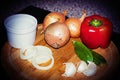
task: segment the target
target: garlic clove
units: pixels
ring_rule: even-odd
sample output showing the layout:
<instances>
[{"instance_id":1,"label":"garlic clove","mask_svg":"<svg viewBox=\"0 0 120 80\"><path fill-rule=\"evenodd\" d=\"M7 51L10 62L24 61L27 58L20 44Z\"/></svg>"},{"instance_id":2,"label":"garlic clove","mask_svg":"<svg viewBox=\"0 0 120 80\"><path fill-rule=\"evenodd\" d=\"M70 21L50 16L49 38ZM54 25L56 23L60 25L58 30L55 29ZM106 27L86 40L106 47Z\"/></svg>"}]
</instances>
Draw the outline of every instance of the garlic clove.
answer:
<instances>
[{"instance_id":1,"label":"garlic clove","mask_svg":"<svg viewBox=\"0 0 120 80\"><path fill-rule=\"evenodd\" d=\"M85 76L90 76L94 75L97 71L97 67L95 63L93 62L88 61L89 64L88 65L87 69L83 71L83 74L87 75Z\"/></svg>"},{"instance_id":2,"label":"garlic clove","mask_svg":"<svg viewBox=\"0 0 120 80\"><path fill-rule=\"evenodd\" d=\"M77 72L82 73L87 76L91 76L95 74L97 70L97 67L95 63L90 61L88 61L88 66L86 62L82 61L81 61L78 67L78 68Z\"/></svg>"},{"instance_id":3,"label":"garlic clove","mask_svg":"<svg viewBox=\"0 0 120 80\"><path fill-rule=\"evenodd\" d=\"M77 72L83 72L86 68L87 70L87 66L86 62L82 61L79 63L79 64Z\"/></svg>"},{"instance_id":4,"label":"garlic clove","mask_svg":"<svg viewBox=\"0 0 120 80\"><path fill-rule=\"evenodd\" d=\"M67 62L69 63L63 63L66 65L65 72L61 75L63 76L70 77L74 76L76 72L76 68L74 64L71 62Z\"/></svg>"}]
</instances>

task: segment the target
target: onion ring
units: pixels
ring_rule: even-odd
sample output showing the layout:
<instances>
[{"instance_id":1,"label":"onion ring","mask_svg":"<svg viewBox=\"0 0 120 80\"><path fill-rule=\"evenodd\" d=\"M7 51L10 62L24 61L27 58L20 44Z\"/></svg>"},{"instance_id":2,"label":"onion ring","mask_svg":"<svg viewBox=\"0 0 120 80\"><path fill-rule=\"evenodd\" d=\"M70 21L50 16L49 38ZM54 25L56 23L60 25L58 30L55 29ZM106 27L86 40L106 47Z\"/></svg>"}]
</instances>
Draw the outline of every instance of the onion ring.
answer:
<instances>
[{"instance_id":1,"label":"onion ring","mask_svg":"<svg viewBox=\"0 0 120 80\"><path fill-rule=\"evenodd\" d=\"M39 64L35 61L34 60L34 59L31 61L33 66L38 69L41 70L47 70L53 67L54 63L54 59L52 55L47 56L45 57L51 57L52 61L50 62L52 63L47 66L39 66Z\"/></svg>"},{"instance_id":2,"label":"onion ring","mask_svg":"<svg viewBox=\"0 0 120 80\"><path fill-rule=\"evenodd\" d=\"M31 46L25 49L20 49L20 58L24 60L27 59L28 59L35 55L36 51L36 48L33 46Z\"/></svg>"},{"instance_id":3,"label":"onion ring","mask_svg":"<svg viewBox=\"0 0 120 80\"><path fill-rule=\"evenodd\" d=\"M20 58L24 60L27 60L32 63L32 65L36 68L40 70L47 70L51 68L52 68L52 67L54 64L54 58L53 58L51 49L47 48L49 47L43 46L31 46L25 49L24 47L24 49L20 49ZM46 66L40 66L39 64L45 63L46 62L50 60L52 60L50 64Z\"/></svg>"}]
</instances>

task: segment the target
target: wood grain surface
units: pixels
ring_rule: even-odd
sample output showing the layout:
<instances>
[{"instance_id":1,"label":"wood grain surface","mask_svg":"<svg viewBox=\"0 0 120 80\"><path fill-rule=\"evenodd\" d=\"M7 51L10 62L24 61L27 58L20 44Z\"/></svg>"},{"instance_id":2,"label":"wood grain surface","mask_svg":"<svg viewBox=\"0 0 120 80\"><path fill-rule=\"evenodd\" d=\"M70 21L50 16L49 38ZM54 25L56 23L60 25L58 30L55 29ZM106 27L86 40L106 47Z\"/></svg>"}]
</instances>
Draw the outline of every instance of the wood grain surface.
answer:
<instances>
[{"instance_id":1,"label":"wood grain surface","mask_svg":"<svg viewBox=\"0 0 120 80\"><path fill-rule=\"evenodd\" d=\"M69 42L64 46L58 49L55 49L51 47L45 42L44 38L44 34L42 32L41 34L42 24L38 25L38 28L36 36L36 40L34 45L43 45L48 47L52 50L54 59L55 61L54 65L51 69L47 70L39 70L34 67L33 66L29 61L20 59L19 54L20 50L16 48L11 47L7 41L2 50L2 54L1 59L2 59L2 63L4 67L12 79L13 80L103 80L107 79L117 68L119 64L119 54L117 49L115 45L111 40L111 42L108 48L105 49L99 48L93 50L97 52L100 54L107 60L107 64L102 66L98 66L97 69L97 73L95 75L88 77L84 75L81 73L77 73L72 77L66 77L62 76L65 70L65 65L63 63L69 62L73 62L76 66L80 60L77 56L74 51L74 46L73 48L72 40L76 40L81 41L80 38L70 38Z\"/></svg>"}]
</instances>

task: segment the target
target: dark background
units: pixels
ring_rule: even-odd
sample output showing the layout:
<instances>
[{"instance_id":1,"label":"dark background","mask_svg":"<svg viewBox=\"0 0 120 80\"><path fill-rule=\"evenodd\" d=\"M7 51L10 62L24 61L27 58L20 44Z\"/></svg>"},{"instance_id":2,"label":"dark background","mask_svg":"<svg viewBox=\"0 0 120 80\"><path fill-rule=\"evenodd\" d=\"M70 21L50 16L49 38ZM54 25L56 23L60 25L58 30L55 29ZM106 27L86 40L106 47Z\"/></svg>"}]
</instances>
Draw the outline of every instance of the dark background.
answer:
<instances>
[{"instance_id":1,"label":"dark background","mask_svg":"<svg viewBox=\"0 0 120 80\"><path fill-rule=\"evenodd\" d=\"M69 17L72 16L79 17L82 15L76 13L82 10L82 7L88 11L88 15L95 13L108 17L112 21L114 26L113 29L112 41L115 43L119 51L120 51L120 11L119 7L120 3L118 0L65 0L50 0L46 2L46 0L9 0L1 0L0 3L0 53L1 51L1 50L7 40L6 32L4 26L4 22L5 18L13 14L18 13L27 13L31 14L37 18L38 19L38 23L42 23L42 21L45 15L49 13L49 11L58 11L62 10L63 8L68 9L69 13L67 16ZM9 78L4 70L4 69L0 63L0 80L9 80ZM113 79L116 80L120 80L119 74L118 79ZM43 8L47 10L49 10L47 11L43 10ZM56 4L61 4L57 6L56 5ZM1 56L1 52L0 54ZM0 61L1 63L1 59ZM41 12L42 11L44 12Z\"/></svg>"}]
</instances>

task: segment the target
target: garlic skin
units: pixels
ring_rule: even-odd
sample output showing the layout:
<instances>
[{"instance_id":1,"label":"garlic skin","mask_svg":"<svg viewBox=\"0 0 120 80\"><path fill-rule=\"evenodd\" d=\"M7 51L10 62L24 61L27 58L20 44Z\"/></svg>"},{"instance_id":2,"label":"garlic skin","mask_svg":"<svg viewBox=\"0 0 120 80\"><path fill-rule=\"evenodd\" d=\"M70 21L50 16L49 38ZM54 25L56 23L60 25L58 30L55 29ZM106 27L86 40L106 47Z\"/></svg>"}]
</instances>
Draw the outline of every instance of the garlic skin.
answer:
<instances>
[{"instance_id":1,"label":"garlic skin","mask_svg":"<svg viewBox=\"0 0 120 80\"><path fill-rule=\"evenodd\" d=\"M77 72L82 73L87 76L91 76L95 74L97 71L97 67L95 63L90 61L88 61L88 66L86 62L82 61L81 61L78 67L78 68Z\"/></svg>"},{"instance_id":2,"label":"garlic skin","mask_svg":"<svg viewBox=\"0 0 120 80\"><path fill-rule=\"evenodd\" d=\"M71 62L67 62L69 63L63 63L66 65L65 72L61 75L67 77L71 77L75 75L76 71L77 71L75 65Z\"/></svg>"}]
</instances>

